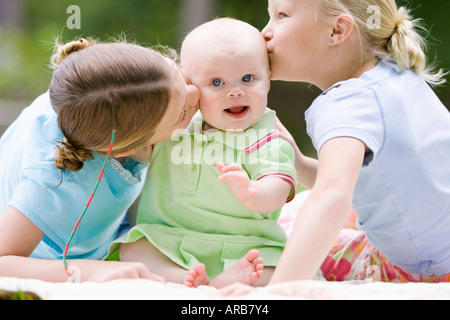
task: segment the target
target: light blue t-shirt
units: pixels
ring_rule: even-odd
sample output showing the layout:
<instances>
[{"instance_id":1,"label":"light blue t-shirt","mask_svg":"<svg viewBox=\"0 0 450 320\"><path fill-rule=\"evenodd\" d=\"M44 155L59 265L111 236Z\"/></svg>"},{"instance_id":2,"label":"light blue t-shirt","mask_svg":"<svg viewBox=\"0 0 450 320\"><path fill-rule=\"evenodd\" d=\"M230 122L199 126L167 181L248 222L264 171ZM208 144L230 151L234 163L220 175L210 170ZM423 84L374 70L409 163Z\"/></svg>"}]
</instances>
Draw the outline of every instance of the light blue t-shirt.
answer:
<instances>
[{"instance_id":1,"label":"light blue t-shirt","mask_svg":"<svg viewBox=\"0 0 450 320\"><path fill-rule=\"evenodd\" d=\"M318 152L328 140L338 137L351 137L361 140L372 152L366 156L355 190L353 205L358 217L357 223L359 228L364 231L370 243L383 252L390 261L406 271L417 274L428 275L442 275L450 273L450 114L431 89L418 75L411 71L402 72L395 64L382 61L373 69L365 73L358 79L352 79L339 83L317 98L306 113L308 131Z\"/></svg>"},{"instance_id":2,"label":"light blue t-shirt","mask_svg":"<svg viewBox=\"0 0 450 320\"><path fill-rule=\"evenodd\" d=\"M87 161L80 172L60 171L54 164L57 141L64 138L57 124L57 117L51 105L47 92L34 101L5 132L0 141L0 214L10 205L22 213L46 235L30 257L45 259L60 259L68 239L94 188L104 161L100 155L94 154L95 159ZM117 235L118 230L127 210L136 199L142 189L146 173L146 165L130 160L122 166L115 160L111 159L105 171L103 178L86 214L83 219L69 247L68 259L102 259L106 254L110 243ZM26 235L17 234L18 239Z\"/></svg>"}]
</instances>

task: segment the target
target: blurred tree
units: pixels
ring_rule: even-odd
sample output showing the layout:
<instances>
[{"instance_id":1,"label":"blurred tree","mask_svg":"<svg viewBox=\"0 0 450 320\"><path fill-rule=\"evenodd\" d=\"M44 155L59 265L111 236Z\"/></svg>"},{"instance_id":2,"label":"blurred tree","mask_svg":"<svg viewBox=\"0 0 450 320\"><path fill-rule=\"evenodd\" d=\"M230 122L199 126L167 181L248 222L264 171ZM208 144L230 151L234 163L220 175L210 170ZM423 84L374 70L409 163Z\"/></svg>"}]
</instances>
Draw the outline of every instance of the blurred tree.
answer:
<instances>
[{"instance_id":1,"label":"blurred tree","mask_svg":"<svg viewBox=\"0 0 450 320\"><path fill-rule=\"evenodd\" d=\"M60 36L62 41L68 41L81 36L92 36L104 42L121 36L146 46L154 45L158 43L179 49L182 40L187 32L207 20L217 17L232 17L246 21L261 30L268 21L267 0L95 0L0 0L0 99L17 99L26 100L24 106L38 95L47 90L51 76L51 70L48 66L55 37ZM424 34L429 44L428 58L432 61L436 60L438 66L450 70L450 39L448 15L450 11L450 0L397 0L399 4L411 7L415 18L423 18ZM307 84L274 82L269 97L270 106L277 110L280 118L301 144L311 148L309 138L305 136L304 119L303 113L320 92ZM81 29L70 30L66 25L68 17L67 8L74 4L80 7L81 15ZM450 106L450 85L435 89L445 105ZM307 32L305 29L297 32Z\"/></svg>"},{"instance_id":2,"label":"blurred tree","mask_svg":"<svg viewBox=\"0 0 450 320\"><path fill-rule=\"evenodd\" d=\"M22 0L0 0L0 24L3 28L16 27L16 28L22 26L24 14L23 16L24 9Z\"/></svg>"},{"instance_id":3,"label":"blurred tree","mask_svg":"<svg viewBox=\"0 0 450 320\"><path fill-rule=\"evenodd\" d=\"M70 30L66 26L68 16L67 9L75 1L63 0L0 0L0 98L22 98L29 99L46 89L51 72L47 67L54 38L61 36L63 40L67 41L80 36L93 36L102 40L110 40L124 34L129 40L136 40L143 45L164 44L178 49L185 34L196 26L207 20L217 17L229 16L249 22L259 29L263 28L268 18L266 0L194 0L95 0L77 0L75 4L81 8L82 30ZM423 17L428 42L431 44L429 54L430 60L437 60L439 66L450 67L450 36L447 31L449 22L447 18L450 8L450 0L430 0L423 2L416 0L397 0L402 4L412 8L415 17ZM14 25L20 27L6 29L4 25ZM450 89L437 89L444 93Z\"/></svg>"},{"instance_id":4,"label":"blurred tree","mask_svg":"<svg viewBox=\"0 0 450 320\"><path fill-rule=\"evenodd\" d=\"M214 19L217 14L217 8L218 0L182 0L179 10L180 10L180 17L181 17L179 26L180 30L178 43L182 42L185 35L196 27L205 22L209 20Z\"/></svg>"}]
</instances>

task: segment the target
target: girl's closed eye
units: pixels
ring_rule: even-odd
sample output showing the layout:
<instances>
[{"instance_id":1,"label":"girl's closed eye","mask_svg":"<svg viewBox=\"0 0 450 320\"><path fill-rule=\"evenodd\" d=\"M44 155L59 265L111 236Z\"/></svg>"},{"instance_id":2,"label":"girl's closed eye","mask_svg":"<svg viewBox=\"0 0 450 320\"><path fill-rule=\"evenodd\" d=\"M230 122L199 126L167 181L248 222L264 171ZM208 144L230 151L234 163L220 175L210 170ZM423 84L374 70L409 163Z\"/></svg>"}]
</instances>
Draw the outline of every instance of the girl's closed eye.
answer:
<instances>
[{"instance_id":1,"label":"girl's closed eye","mask_svg":"<svg viewBox=\"0 0 450 320\"><path fill-rule=\"evenodd\" d=\"M288 17L288 15L282 12L281 12L279 13L278 14L278 19L281 20Z\"/></svg>"}]
</instances>

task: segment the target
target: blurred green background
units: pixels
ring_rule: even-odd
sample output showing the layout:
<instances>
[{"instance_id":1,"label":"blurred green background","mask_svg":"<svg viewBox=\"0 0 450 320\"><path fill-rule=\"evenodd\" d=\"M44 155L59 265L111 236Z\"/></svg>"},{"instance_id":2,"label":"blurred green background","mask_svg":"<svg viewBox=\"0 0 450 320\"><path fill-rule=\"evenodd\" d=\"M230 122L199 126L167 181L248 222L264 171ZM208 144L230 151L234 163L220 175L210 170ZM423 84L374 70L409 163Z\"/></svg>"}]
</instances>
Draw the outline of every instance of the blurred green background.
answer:
<instances>
[{"instance_id":1,"label":"blurred green background","mask_svg":"<svg viewBox=\"0 0 450 320\"><path fill-rule=\"evenodd\" d=\"M249 22L260 30L264 27L268 19L266 0L86 0L73 1L61 0L0 0L0 136L11 121L36 97L48 89L52 71L48 66L55 38L59 36L66 42L81 36L91 36L104 41L108 41L123 36L144 46L150 46L158 43L178 49L185 34L194 27L212 18L229 16ZM305 130L304 112L321 92L317 88L305 84L273 82L269 98L269 106L277 111L279 117L294 136L303 151L308 155L316 156ZM450 70L450 0L428 0L424 1L404 0L397 3L412 8L414 17L423 18L428 42L430 46L428 53L429 59L436 62L438 67ZM75 12L66 10L72 5L77 5L80 9L80 29L69 29L67 23ZM450 107L450 84L435 90L446 106Z\"/></svg>"}]
</instances>

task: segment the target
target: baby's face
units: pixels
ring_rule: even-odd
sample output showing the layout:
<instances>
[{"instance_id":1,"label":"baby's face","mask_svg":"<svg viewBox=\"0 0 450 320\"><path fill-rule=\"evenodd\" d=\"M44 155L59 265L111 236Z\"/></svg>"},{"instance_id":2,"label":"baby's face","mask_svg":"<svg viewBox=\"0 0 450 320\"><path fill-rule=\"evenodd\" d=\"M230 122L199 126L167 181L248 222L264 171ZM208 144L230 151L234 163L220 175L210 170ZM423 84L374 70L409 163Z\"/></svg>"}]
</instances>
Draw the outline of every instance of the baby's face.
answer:
<instances>
[{"instance_id":1,"label":"baby's face","mask_svg":"<svg viewBox=\"0 0 450 320\"><path fill-rule=\"evenodd\" d=\"M267 106L267 96L270 86L270 74L266 47L254 46L251 41L247 43L240 41L241 45L231 44L221 44L211 46L209 52L203 52L192 58L192 63L189 76L192 82L200 91L200 109L207 125L221 130L244 130L256 124L262 118Z\"/></svg>"}]
</instances>

